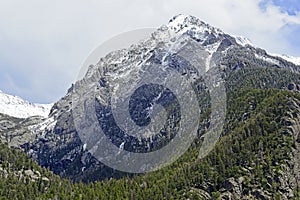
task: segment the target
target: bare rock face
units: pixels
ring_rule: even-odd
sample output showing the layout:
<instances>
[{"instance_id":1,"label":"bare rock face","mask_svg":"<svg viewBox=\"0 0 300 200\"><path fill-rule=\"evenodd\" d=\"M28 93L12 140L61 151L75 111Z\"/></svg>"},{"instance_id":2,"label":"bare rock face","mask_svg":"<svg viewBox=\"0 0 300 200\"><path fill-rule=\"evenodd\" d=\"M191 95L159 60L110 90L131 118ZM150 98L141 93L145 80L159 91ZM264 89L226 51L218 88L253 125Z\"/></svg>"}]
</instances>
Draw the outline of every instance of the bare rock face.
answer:
<instances>
[{"instance_id":1,"label":"bare rock face","mask_svg":"<svg viewBox=\"0 0 300 200\"><path fill-rule=\"evenodd\" d=\"M241 181L237 181L233 178L231 178L227 179L224 183L224 187L226 190L227 191L231 192L230 194L231 198L236 199L237 199L241 198L242 194L242 187L241 183L242 183Z\"/></svg>"},{"instance_id":2,"label":"bare rock face","mask_svg":"<svg viewBox=\"0 0 300 200\"><path fill-rule=\"evenodd\" d=\"M18 180L24 182L25 185L26 183L26 181L37 182L35 181L41 180L45 183L49 183L49 178L46 177L41 175L41 174L39 171L30 169L24 169L16 171L11 171L13 170L9 169L8 170L2 167L0 163L0 173L3 178L7 178L9 176L13 176L18 177Z\"/></svg>"},{"instance_id":3,"label":"bare rock face","mask_svg":"<svg viewBox=\"0 0 300 200\"><path fill-rule=\"evenodd\" d=\"M2 142L6 142L12 147L18 147L22 146L22 145L35 140L38 135L36 129L37 128L41 126L41 124L45 124L47 121L46 119L40 116L36 116L27 118L16 118L8 115L2 114L0 114L0 138Z\"/></svg>"}]
</instances>

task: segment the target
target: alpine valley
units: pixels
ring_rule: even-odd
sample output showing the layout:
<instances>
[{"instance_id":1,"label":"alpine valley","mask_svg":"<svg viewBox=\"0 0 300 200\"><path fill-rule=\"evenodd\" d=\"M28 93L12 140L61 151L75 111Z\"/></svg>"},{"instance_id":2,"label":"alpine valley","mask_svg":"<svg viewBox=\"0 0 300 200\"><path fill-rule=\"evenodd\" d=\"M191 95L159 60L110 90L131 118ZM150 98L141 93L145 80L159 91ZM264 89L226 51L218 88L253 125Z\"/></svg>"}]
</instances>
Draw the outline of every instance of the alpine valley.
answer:
<instances>
[{"instance_id":1,"label":"alpine valley","mask_svg":"<svg viewBox=\"0 0 300 200\"><path fill-rule=\"evenodd\" d=\"M0 199L155 199L300 199L300 59L287 56L275 55L255 46L246 38L232 36L192 16L178 15L154 32L146 39L127 48L111 52L89 67L85 76L70 87L66 95L53 104L47 105L33 104L19 98L0 92L0 138L1 142L0 155ZM207 127L211 122L207 91L204 82L196 78L193 83L199 94L199 104L203 105L202 121L199 125L198 135L188 150L175 162L157 171L141 174L133 174L121 172L108 167L93 157L81 140L75 127L72 103L77 98L75 93L89 91L91 84L98 83L100 88L96 103L106 102L110 93L109 86L118 85L119 77L129 80L135 75L134 71L144 64L162 64L175 68L184 75L193 75L193 70L178 56L187 46L192 53L185 55L185 61L193 61L197 56L202 58L202 67L207 70L214 70L213 78L221 77L225 83L227 103L226 122L220 137L213 149L205 158L198 159L199 150ZM186 44L191 41L198 45Z\"/></svg>"}]
</instances>

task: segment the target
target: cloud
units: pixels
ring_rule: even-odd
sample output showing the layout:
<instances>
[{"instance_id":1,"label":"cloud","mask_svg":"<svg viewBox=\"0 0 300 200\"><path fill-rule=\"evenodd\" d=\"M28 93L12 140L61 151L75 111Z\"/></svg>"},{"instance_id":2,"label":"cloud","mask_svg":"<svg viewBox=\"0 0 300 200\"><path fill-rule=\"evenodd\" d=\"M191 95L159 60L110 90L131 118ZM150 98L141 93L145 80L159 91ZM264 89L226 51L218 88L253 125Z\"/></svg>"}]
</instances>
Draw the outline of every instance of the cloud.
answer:
<instances>
[{"instance_id":1,"label":"cloud","mask_svg":"<svg viewBox=\"0 0 300 200\"><path fill-rule=\"evenodd\" d=\"M157 27L168 22L173 16L180 13L193 15L231 34L243 35L251 39L253 43L271 52L289 54L300 56L299 48L300 44L298 37L300 33L300 20L299 7L292 11L284 4L278 0L271 1L267 0L213 0L209 1L201 0L112 0L108 1L98 0L67 0L63 1L55 0L50 1L42 0L17 0L13 1L7 0L0 0L0 89L6 92L18 95L35 102L54 102L64 95L71 83L75 81L82 63L92 50L104 41L117 34L139 28L152 27Z\"/></svg>"},{"instance_id":2,"label":"cloud","mask_svg":"<svg viewBox=\"0 0 300 200\"><path fill-rule=\"evenodd\" d=\"M300 5L298 0L274 0L270 2L274 4L274 5L279 6L281 11L283 12L287 12L290 15L297 15L299 13L300 9Z\"/></svg>"}]
</instances>

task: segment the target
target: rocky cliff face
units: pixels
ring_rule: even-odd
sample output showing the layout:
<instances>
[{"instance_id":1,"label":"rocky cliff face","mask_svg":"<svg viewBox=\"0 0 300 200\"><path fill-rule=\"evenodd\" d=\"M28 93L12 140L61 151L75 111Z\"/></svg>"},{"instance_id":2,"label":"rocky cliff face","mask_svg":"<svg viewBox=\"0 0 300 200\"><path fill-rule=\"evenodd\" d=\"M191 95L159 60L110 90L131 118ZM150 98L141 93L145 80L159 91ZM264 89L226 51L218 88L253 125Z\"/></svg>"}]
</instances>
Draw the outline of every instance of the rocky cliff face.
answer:
<instances>
[{"instance_id":1,"label":"rocky cliff face","mask_svg":"<svg viewBox=\"0 0 300 200\"><path fill-rule=\"evenodd\" d=\"M243 39L231 36L191 16L179 15L170 20L168 24L159 28L147 39L126 49L119 50L109 53L97 63L90 67L85 77L74 84L63 98L54 104L49 115L46 119L39 117L32 117L21 119L1 114L0 122L1 140L7 142L11 146L22 148L29 155L41 165L47 167L60 176L70 178L76 181L80 180L91 181L111 177L119 177L125 174L106 166L93 157L88 151L85 144L81 141L74 123L73 103L78 91L84 93L90 89L91 84L96 84L100 89L96 101L101 104L107 103L113 87L117 87L119 80L128 80L137 75L137 71L144 65L166 65L176 69L182 74L187 74L194 79L193 85L199 87L203 84L199 79L199 74L193 74L193 65L188 64L198 60L197 70L208 71L213 69L215 77L222 77L226 82L226 91L233 91L244 88L249 84L256 88L276 88L284 90L295 89L300 82L299 75L300 67L280 57L270 55L266 51L254 47ZM299 187L299 141L299 114L295 114L299 109L299 102L291 99L291 111L289 130L286 134L292 135L296 141L291 154L285 163L281 164L284 171L279 171L279 176L267 178L268 182L276 181L281 187L280 193L285 200L291 198L296 187ZM252 192L250 196L243 196L243 177L233 177L226 180L220 191L223 199L253 198L270 199L271 195L267 191L252 184ZM206 199L211 197L209 191L194 189ZM185 53L184 60L180 56L181 51ZM250 166L246 171L251 172Z\"/></svg>"}]
</instances>

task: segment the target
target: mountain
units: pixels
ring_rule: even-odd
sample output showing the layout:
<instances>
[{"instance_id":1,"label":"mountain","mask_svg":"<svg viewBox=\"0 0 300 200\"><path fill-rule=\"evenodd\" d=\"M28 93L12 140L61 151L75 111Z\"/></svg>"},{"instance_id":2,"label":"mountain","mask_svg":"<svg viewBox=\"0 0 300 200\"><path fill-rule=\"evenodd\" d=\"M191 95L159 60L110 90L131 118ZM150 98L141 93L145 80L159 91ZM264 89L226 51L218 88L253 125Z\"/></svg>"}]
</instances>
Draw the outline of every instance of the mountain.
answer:
<instances>
[{"instance_id":1,"label":"mountain","mask_svg":"<svg viewBox=\"0 0 300 200\"><path fill-rule=\"evenodd\" d=\"M60 100L53 105L48 118L34 117L19 119L11 116L3 115L1 124L11 124L0 129L1 140L13 148L19 148L40 165L48 168L58 175L76 182L84 181L90 184L70 183L68 193L56 187L57 193L67 195L70 199L77 195L83 195L90 198L95 193L103 198L123 199L219 199L297 199L299 195L300 127L300 95L300 66L281 56L270 54L260 48L253 46L250 41L242 37L232 36L192 16L178 15L170 20L168 24L159 28L146 39L126 49L117 50L109 53L98 62L91 66L83 79L76 82ZM91 116L91 109L97 110L96 120L110 125L104 127L109 138L116 146L138 152L148 152L161 146L146 146L157 139L140 142L116 129L114 119L104 116L111 116L111 96L121 97L130 90L131 80L139 79L146 66L153 69L157 72L162 70L162 66L166 66L177 71L180 75L186 77L196 92L196 98L202 110L196 137L191 146L176 162L157 171L143 174L135 174L125 173L111 168L97 160L88 150L90 146L80 136L77 121L82 116ZM211 152L201 160L197 159L200 148L213 121L209 116L212 111L210 101L214 101L206 90L218 88L220 84L224 84L227 107L225 117L225 124L219 139ZM207 84L198 72L209 72L209 77L215 84ZM175 87L174 93L179 91L185 93L185 87ZM134 109L141 101L137 98L132 100ZM176 129L176 122L170 117L167 122L175 123L171 130ZM82 124L82 127L97 128L92 125ZM55 198L46 189L45 194ZM129 84L122 87L125 79ZM160 88L155 88L152 93L158 92ZM82 102L82 97L88 97L86 101ZM97 91L97 95L93 96L93 91ZM139 123L147 123L145 119ZM177 116L175 111L171 116ZM88 182L101 181L94 183Z\"/></svg>"},{"instance_id":2,"label":"mountain","mask_svg":"<svg viewBox=\"0 0 300 200\"><path fill-rule=\"evenodd\" d=\"M33 116L41 116L46 118L49 115L52 104L36 104L30 103L26 101L19 97L10 95L3 93L0 89L0 113L8 115L13 117L20 118L27 118Z\"/></svg>"},{"instance_id":3,"label":"mountain","mask_svg":"<svg viewBox=\"0 0 300 200\"><path fill-rule=\"evenodd\" d=\"M34 104L27 101L19 97L6 94L0 91L0 133L1 131L0 137L2 141L9 142L10 146L18 147L23 144L35 139L36 134L32 134L38 130L45 130L45 123L48 123L50 119L48 117L51 108L54 104Z\"/></svg>"}]
</instances>

